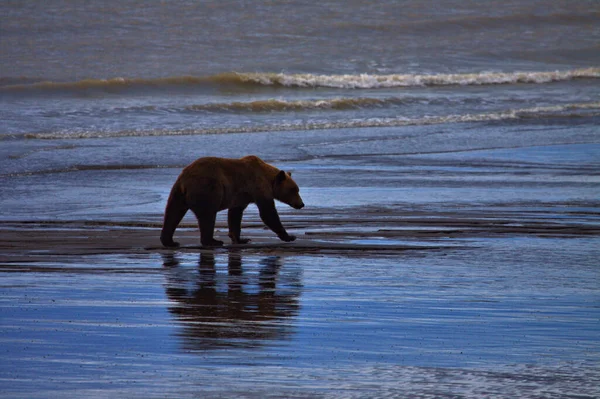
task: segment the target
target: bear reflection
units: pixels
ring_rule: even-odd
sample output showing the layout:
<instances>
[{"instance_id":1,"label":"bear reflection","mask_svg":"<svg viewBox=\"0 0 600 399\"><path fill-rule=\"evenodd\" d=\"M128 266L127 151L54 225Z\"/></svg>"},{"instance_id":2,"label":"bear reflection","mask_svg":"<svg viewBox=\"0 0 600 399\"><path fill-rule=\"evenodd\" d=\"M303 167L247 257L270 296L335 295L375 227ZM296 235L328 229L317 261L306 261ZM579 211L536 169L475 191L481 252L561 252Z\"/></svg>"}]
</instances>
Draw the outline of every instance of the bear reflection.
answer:
<instances>
[{"instance_id":1,"label":"bear reflection","mask_svg":"<svg viewBox=\"0 0 600 399\"><path fill-rule=\"evenodd\" d=\"M184 350L201 350L230 347L252 347L262 345L265 340L276 340L285 339L292 331L291 318L296 316L299 308L300 282L300 274L293 271L282 276L278 273L281 266L280 257L266 257L259 262L260 268L251 267L244 272L242 266L242 255L237 252L228 252L228 274L218 273L214 253L202 252L200 256L198 269L180 266L180 260L172 254L164 255L164 265L166 272L166 295L172 303L169 311L179 319L183 328L181 334Z\"/></svg>"}]
</instances>

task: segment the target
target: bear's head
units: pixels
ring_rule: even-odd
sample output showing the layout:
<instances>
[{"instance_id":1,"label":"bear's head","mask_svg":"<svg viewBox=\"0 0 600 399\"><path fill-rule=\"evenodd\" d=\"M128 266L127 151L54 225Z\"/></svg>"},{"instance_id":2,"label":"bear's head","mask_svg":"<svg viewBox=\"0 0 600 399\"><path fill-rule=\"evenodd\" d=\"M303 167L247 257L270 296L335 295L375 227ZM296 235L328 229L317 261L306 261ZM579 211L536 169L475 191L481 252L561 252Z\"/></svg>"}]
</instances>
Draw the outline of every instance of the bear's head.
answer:
<instances>
[{"instance_id":1,"label":"bear's head","mask_svg":"<svg viewBox=\"0 0 600 399\"><path fill-rule=\"evenodd\" d=\"M299 187L291 177L291 173L287 173L281 170L276 176L273 187L274 198L296 209L300 209L304 207L303 201L299 194Z\"/></svg>"}]
</instances>

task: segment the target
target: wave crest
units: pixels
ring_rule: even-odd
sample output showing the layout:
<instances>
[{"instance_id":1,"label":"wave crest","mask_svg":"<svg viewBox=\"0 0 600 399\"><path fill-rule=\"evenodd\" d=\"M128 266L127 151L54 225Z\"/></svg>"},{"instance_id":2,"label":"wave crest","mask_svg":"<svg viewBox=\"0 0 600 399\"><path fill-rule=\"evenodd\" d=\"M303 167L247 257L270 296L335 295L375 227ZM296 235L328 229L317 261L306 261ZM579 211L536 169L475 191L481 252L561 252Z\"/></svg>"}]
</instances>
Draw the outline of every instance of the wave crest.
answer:
<instances>
[{"instance_id":1,"label":"wave crest","mask_svg":"<svg viewBox=\"0 0 600 399\"><path fill-rule=\"evenodd\" d=\"M218 86L244 87L249 86L262 87L275 86L293 88L315 88L319 87L349 89L372 89L402 87L467 85L491 85L524 83L538 84L576 79L600 79L600 68L591 67L587 68L563 71L521 72L488 72L457 74L389 74L385 75L367 74L330 75L314 74L258 73L242 73L232 72L202 77L182 76L149 79L135 78L88 79L72 82L38 81L33 82L24 78L17 80L6 78L0 78L0 92L59 92L63 91L74 92L93 90L115 91L140 90L156 90L181 87L196 89Z\"/></svg>"}]
</instances>

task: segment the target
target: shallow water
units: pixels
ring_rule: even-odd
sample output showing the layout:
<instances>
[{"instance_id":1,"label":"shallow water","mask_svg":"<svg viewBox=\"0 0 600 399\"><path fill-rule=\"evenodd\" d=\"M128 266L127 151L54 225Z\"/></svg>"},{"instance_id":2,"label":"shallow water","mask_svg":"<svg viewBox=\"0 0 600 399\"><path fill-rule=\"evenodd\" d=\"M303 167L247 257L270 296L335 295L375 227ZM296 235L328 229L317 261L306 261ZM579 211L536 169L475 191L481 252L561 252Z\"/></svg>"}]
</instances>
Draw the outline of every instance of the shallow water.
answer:
<instances>
[{"instance_id":1,"label":"shallow water","mask_svg":"<svg viewBox=\"0 0 600 399\"><path fill-rule=\"evenodd\" d=\"M5 189L0 192L0 205L9 211L2 214L2 220L128 219L143 222L160 220L170 188L184 164L181 160L192 159L200 152L217 156L239 157L249 153L257 154L285 170L291 170L302 189L303 200L313 208L343 208L357 206L419 207L426 206L435 210L454 207L546 203L597 206L600 193L598 176L600 152L596 122L593 118L577 124L476 124L412 127L397 129L352 129L339 131L267 133L173 137L70 140L22 145L13 143L2 148L5 155L0 181Z\"/></svg>"},{"instance_id":2,"label":"shallow water","mask_svg":"<svg viewBox=\"0 0 600 399\"><path fill-rule=\"evenodd\" d=\"M367 396L470 397L480 396L561 397L572 395L598 396L598 286L597 249L583 255L576 241L563 247L562 256L557 258L551 241L515 239L509 249L502 244L481 248L361 256L269 255L252 252L176 253L123 256L88 256L65 263L38 264L28 272L20 271L17 264L2 270L2 347L12 366L1 369L4 396L19 397L125 396L130 397L226 397L363 397ZM563 259L569 259L569 271L564 270Z\"/></svg>"}]
</instances>

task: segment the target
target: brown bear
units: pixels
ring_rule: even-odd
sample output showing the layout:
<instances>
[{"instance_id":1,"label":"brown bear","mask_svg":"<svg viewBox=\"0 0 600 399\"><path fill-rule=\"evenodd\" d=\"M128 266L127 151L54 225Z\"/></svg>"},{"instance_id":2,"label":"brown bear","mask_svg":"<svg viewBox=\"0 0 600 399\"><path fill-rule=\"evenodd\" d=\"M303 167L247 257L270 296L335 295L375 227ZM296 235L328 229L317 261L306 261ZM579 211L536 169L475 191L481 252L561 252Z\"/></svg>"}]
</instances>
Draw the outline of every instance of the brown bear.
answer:
<instances>
[{"instance_id":1,"label":"brown bear","mask_svg":"<svg viewBox=\"0 0 600 399\"><path fill-rule=\"evenodd\" d=\"M173 234L181 220L189 209L193 211L198 221L202 246L220 246L224 243L213 238L216 215L220 211L228 208L228 218L229 236L234 244L243 244L250 240L240 238L242 213L251 202L257 205L261 219L282 240L287 242L295 240L295 236L289 235L282 225L275 206L275 199L287 204L296 209L304 208L304 204L299 194L299 189L290 174L280 170L255 156L247 156L240 159L230 159L211 157L200 158L184 168L172 188L166 207L163 226L160 239L165 247L178 247L178 243L173 241Z\"/></svg>"}]
</instances>

